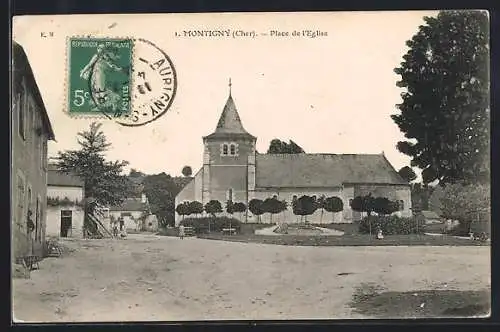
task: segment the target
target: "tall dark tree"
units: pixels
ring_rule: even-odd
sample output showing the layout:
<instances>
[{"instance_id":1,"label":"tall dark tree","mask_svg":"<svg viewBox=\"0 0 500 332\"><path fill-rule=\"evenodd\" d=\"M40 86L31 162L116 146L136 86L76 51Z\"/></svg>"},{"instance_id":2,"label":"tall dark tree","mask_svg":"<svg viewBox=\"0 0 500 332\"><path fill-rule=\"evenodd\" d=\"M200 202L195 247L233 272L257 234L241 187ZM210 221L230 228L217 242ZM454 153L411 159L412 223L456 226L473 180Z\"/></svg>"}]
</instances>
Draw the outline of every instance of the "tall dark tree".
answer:
<instances>
[{"instance_id":1,"label":"tall dark tree","mask_svg":"<svg viewBox=\"0 0 500 332\"><path fill-rule=\"evenodd\" d=\"M64 173L77 175L84 181L85 203L85 214L84 225L85 229L93 233L97 230L97 227L89 216L94 213L98 205L108 206L121 204L125 198L129 196L130 192L131 184L127 177L122 174L124 167L129 163L125 161L107 161L103 155L111 145L107 140L105 135L101 128L102 124L98 123L92 123L88 130L77 133L77 140L80 147L78 150L68 150L63 152L59 152L55 159L58 170Z\"/></svg>"},{"instance_id":2,"label":"tall dark tree","mask_svg":"<svg viewBox=\"0 0 500 332\"><path fill-rule=\"evenodd\" d=\"M417 176L411 167L407 166L403 166L398 172L399 174L405 181L410 182L414 181L417 177Z\"/></svg>"},{"instance_id":3,"label":"tall dark tree","mask_svg":"<svg viewBox=\"0 0 500 332\"><path fill-rule=\"evenodd\" d=\"M273 139L270 143L267 153L270 154L293 154L304 153L304 150L297 144L293 141L291 140L287 143L278 139Z\"/></svg>"},{"instance_id":4,"label":"tall dark tree","mask_svg":"<svg viewBox=\"0 0 500 332\"><path fill-rule=\"evenodd\" d=\"M145 176L143 180L144 192L149 202L152 213L156 215L159 221L162 226L171 225L175 224L175 216L174 212L175 206L175 197L180 190L171 176L163 172L159 174Z\"/></svg>"},{"instance_id":5,"label":"tall dark tree","mask_svg":"<svg viewBox=\"0 0 500 332\"><path fill-rule=\"evenodd\" d=\"M183 176L188 177L190 177L192 174L192 168L189 166L185 166L182 168L182 172Z\"/></svg>"},{"instance_id":6,"label":"tall dark tree","mask_svg":"<svg viewBox=\"0 0 500 332\"><path fill-rule=\"evenodd\" d=\"M489 120L490 116L489 101L489 23L487 11L441 11L437 17L424 17L425 24L420 26L418 32L406 43L410 50L403 57L404 61L394 72L402 77L396 85L406 89L402 94L402 103L397 105L401 113L391 116L408 140L398 142L397 149L412 158L411 166L421 168L424 184L437 180L442 184L458 182L487 182L489 178Z\"/></svg>"}]
</instances>

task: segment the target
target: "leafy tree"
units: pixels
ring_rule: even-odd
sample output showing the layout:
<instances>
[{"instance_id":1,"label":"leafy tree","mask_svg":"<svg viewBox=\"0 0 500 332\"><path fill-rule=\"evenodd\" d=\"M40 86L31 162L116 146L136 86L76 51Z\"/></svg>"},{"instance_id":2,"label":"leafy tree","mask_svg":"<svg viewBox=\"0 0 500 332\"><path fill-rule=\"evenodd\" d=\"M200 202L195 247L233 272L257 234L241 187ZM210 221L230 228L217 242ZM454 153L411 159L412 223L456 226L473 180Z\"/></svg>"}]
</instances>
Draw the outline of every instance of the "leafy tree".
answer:
<instances>
[{"instance_id":1,"label":"leafy tree","mask_svg":"<svg viewBox=\"0 0 500 332\"><path fill-rule=\"evenodd\" d=\"M273 139L270 143L267 153L270 154L293 154L304 153L304 150L298 145L293 141L291 140L287 143L278 139Z\"/></svg>"},{"instance_id":2,"label":"leafy tree","mask_svg":"<svg viewBox=\"0 0 500 332\"><path fill-rule=\"evenodd\" d=\"M163 173L152 175L148 175L144 177L143 182L144 192L150 205L151 212L157 216L160 224L164 228L167 224L172 226L175 222L175 197L180 190L171 176L163 172Z\"/></svg>"},{"instance_id":3,"label":"leafy tree","mask_svg":"<svg viewBox=\"0 0 500 332\"><path fill-rule=\"evenodd\" d=\"M399 174L405 181L410 182L414 181L417 177L417 176L411 167L407 166L403 166L398 172Z\"/></svg>"},{"instance_id":4,"label":"leafy tree","mask_svg":"<svg viewBox=\"0 0 500 332\"><path fill-rule=\"evenodd\" d=\"M322 195L317 199L316 204L317 208L320 209L321 209L320 223L322 223L324 211L325 211L326 199L325 195Z\"/></svg>"},{"instance_id":5,"label":"leafy tree","mask_svg":"<svg viewBox=\"0 0 500 332\"><path fill-rule=\"evenodd\" d=\"M369 220L370 235L372 235L371 218L371 214L374 210L374 199L371 194L370 192L368 195L361 196L357 196L353 199L351 203L351 207L353 211L356 211L361 213L366 212Z\"/></svg>"},{"instance_id":6,"label":"leafy tree","mask_svg":"<svg viewBox=\"0 0 500 332\"><path fill-rule=\"evenodd\" d=\"M189 202L183 202L179 204L178 204L175 210L178 214L182 216L182 218L183 220L185 216L191 214L191 212L189 209Z\"/></svg>"},{"instance_id":7,"label":"leafy tree","mask_svg":"<svg viewBox=\"0 0 500 332\"><path fill-rule=\"evenodd\" d=\"M303 195L295 201L293 203L293 213L302 217L305 217L312 214L316 211L317 207L316 199L313 197L305 195Z\"/></svg>"},{"instance_id":8,"label":"leafy tree","mask_svg":"<svg viewBox=\"0 0 500 332\"><path fill-rule=\"evenodd\" d=\"M131 168L130 172L129 173L129 177L138 178L146 176L146 174L142 172L135 169L136 168Z\"/></svg>"},{"instance_id":9,"label":"leafy tree","mask_svg":"<svg viewBox=\"0 0 500 332\"><path fill-rule=\"evenodd\" d=\"M218 213L222 212L222 207L221 203L217 200L210 200L210 201L206 203L204 208L206 213L207 213L213 216L211 217L215 219L216 215L216 213ZM208 230L210 233L210 219L208 222Z\"/></svg>"},{"instance_id":10,"label":"leafy tree","mask_svg":"<svg viewBox=\"0 0 500 332\"><path fill-rule=\"evenodd\" d=\"M391 116L408 140L398 142L397 147L399 151L411 157L411 166L421 167L424 184L437 180L442 184L460 181L475 182L479 181L485 183L489 181L489 119L490 115L489 102L489 25L488 14L484 11L440 11L437 17L424 17L425 23L407 44L409 50L400 66L394 70L402 79L396 84L406 90L402 94L402 103L397 105L401 113Z\"/></svg>"},{"instance_id":11,"label":"leafy tree","mask_svg":"<svg viewBox=\"0 0 500 332\"><path fill-rule=\"evenodd\" d=\"M237 202L233 204L233 209L235 213L241 213L239 214L246 212L247 208L245 204L246 203L241 202ZM240 214L240 218L241 220L241 216Z\"/></svg>"},{"instance_id":12,"label":"leafy tree","mask_svg":"<svg viewBox=\"0 0 500 332\"><path fill-rule=\"evenodd\" d=\"M188 177L190 177L192 174L192 168L189 166L184 166L182 170L182 172L183 176Z\"/></svg>"},{"instance_id":13,"label":"leafy tree","mask_svg":"<svg viewBox=\"0 0 500 332\"><path fill-rule=\"evenodd\" d=\"M232 215L235 211L234 210L234 203L230 200L229 199L226 203L226 212Z\"/></svg>"},{"instance_id":14,"label":"leafy tree","mask_svg":"<svg viewBox=\"0 0 500 332\"><path fill-rule=\"evenodd\" d=\"M269 213L270 215L270 221L272 224L273 215L279 213L283 211L283 205L282 201L278 200L276 196L273 196L275 197L265 199L263 202L262 207L264 213Z\"/></svg>"},{"instance_id":15,"label":"leafy tree","mask_svg":"<svg viewBox=\"0 0 500 332\"><path fill-rule=\"evenodd\" d=\"M476 221L483 222L488 222L491 214L490 187L489 185L467 185L458 183L456 184L448 184L444 187L442 197L440 198L441 204L441 212L442 216L449 219L458 220L460 224L464 225L470 230L472 223Z\"/></svg>"},{"instance_id":16,"label":"leafy tree","mask_svg":"<svg viewBox=\"0 0 500 332\"><path fill-rule=\"evenodd\" d=\"M394 202L385 197L375 197L373 201L373 205L374 205L373 209L377 214L382 215L389 215L399 210L399 206L398 206L397 202Z\"/></svg>"},{"instance_id":17,"label":"leafy tree","mask_svg":"<svg viewBox=\"0 0 500 332\"><path fill-rule=\"evenodd\" d=\"M334 213L340 212L343 211L343 201L339 197L333 196L325 199L324 200L324 208L327 212L331 212L332 214L332 222L334 219Z\"/></svg>"},{"instance_id":18,"label":"leafy tree","mask_svg":"<svg viewBox=\"0 0 500 332\"><path fill-rule=\"evenodd\" d=\"M191 213L191 214L195 214L197 216L203 213L204 209L203 205L201 202L197 201L193 201L189 202L189 209Z\"/></svg>"},{"instance_id":19,"label":"leafy tree","mask_svg":"<svg viewBox=\"0 0 500 332\"><path fill-rule=\"evenodd\" d=\"M249 203L248 209L250 210L252 214L257 216L259 223L261 220L261 215L266 212L265 211L263 208L263 201L259 199L252 199Z\"/></svg>"},{"instance_id":20,"label":"leafy tree","mask_svg":"<svg viewBox=\"0 0 500 332\"><path fill-rule=\"evenodd\" d=\"M106 137L101 129L102 124L93 122L88 130L77 133L77 140L80 147L78 150L67 150L59 153L55 159L58 170L63 173L79 176L84 181L85 203L85 210L84 227L89 233L97 234L97 226L93 220L89 215L94 214L98 206L120 205L123 201L130 193L131 184L127 177L122 174L124 167L129 163L125 161L107 161L103 154L111 147L111 143L108 143Z\"/></svg>"}]
</instances>

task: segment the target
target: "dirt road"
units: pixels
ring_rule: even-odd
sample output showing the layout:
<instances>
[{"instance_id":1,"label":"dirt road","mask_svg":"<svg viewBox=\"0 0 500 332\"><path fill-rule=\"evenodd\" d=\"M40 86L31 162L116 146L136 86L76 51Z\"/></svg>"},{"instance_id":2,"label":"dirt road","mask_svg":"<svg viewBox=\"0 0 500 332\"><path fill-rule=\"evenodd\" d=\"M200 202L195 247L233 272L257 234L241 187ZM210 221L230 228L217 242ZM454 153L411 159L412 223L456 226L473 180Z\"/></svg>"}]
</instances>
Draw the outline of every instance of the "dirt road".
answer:
<instances>
[{"instance_id":1,"label":"dirt road","mask_svg":"<svg viewBox=\"0 0 500 332\"><path fill-rule=\"evenodd\" d=\"M125 240L67 240L62 243L76 251L60 258L47 258L40 263L40 270L31 272L31 279L13 279L14 318L31 322L141 321L236 319L302 319L361 318L348 306L355 288L364 283L372 283L392 291L444 289L477 290L490 287L490 247L297 247L217 241L191 238L182 240L175 238L150 235L131 235Z\"/></svg>"}]
</instances>

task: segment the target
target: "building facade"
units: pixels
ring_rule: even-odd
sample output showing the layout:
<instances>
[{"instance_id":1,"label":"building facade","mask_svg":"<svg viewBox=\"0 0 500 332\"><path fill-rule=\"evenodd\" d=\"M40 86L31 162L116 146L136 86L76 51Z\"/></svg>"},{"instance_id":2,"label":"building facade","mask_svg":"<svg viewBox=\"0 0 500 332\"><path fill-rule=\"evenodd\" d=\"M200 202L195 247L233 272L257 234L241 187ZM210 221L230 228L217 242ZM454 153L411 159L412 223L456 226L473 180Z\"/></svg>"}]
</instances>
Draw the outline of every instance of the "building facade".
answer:
<instances>
[{"instance_id":1,"label":"building facade","mask_svg":"<svg viewBox=\"0 0 500 332\"><path fill-rule=\"evenodd\" d=\"M350 208L350 202L354 197L371 193L375 197L382 196L399 202L400 210L396 213L402 216L411 216L411 196L409 183L403 180L398 173L383 154L261 154L256 151L256 138L244 129L232 97L230 93L214 132L203 138L204 149L203 164L192 180L180 191L175 200L176 206L182 202L195 200L205 204L211 200L219 200L224 207L227 201L249 203L254 197L262 200L274 196L289 203L289 207L281 216L287 222L299 221L300 217L293 214L291 206L293 199L304 195L320 197L337 196L343 200L344 210L333 215L319 210L306 219L312 223L347 223L361 219L361 215ZM258 218L247 211L242 222L257 222ZM270 218L262 216L260 222L270 222ZM176 214L176 226L182 218Z\"/></svg>"},{"instance_id":2,"label":"building facade","mask_svg":"<svg viewBox=\"0 0 500 332\"><path fill-rule=\"evenodd\" d=\"M58 172L54 165L48 165L47 188L47 205L46 236L63 237L72 237L83 238L84 214L84 208L83 204L85 195L84 192L84 182L77 176Z\"/></svg>"},{"instance_id":3,"label":"building facade","mask_svg":"<svg viewBox=\"0 0 500 332\"><path fill-rule=\"evenodd\" d=\"M12 68L11 141L11 225L12 260L16 260L27 255L42 255L45 242L45 232L47 180L47 141L55 139L53 130L26 54L21 46L13 41Z\"/></svg>"},{"instance_id":4,"label":"building facade","mask_svg":"<svg viewBox=\"0 0 500 332\"><path fill-rule=\"evenodd\" d=\"M149 205L147 198L145 194L141 194L141 197L126 198L119 206L113 206L109 208L109 212L110 222L121 219L123 220L123 224L127 231L139 231L143 228L144 222L147 218L147 217L151 215Z\"/></svg>"}]
</instances>

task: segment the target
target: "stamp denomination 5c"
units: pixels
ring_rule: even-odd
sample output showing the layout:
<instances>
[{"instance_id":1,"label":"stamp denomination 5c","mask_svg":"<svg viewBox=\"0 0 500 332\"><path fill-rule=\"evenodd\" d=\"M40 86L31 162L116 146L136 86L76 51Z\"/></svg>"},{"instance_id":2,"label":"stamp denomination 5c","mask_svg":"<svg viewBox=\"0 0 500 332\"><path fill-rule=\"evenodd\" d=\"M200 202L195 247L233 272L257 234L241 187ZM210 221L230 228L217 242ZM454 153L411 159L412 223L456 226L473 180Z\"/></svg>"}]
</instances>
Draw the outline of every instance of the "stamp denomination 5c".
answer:
<instances>
[{"instance_id":1,"label":"stamp denomination 5c","mask_svg":"<svg viewBox=\"0 0 500 332\"><path fill-rule=\"evenodd\" d=\"M103 114L109 117L120 117L131 112L131 87L133 48L133 39L93 38L70 38L69 43L68 70L69 74L67 96L68 110L71 115L96 115Z\"/></svg>"}]
</instances>

